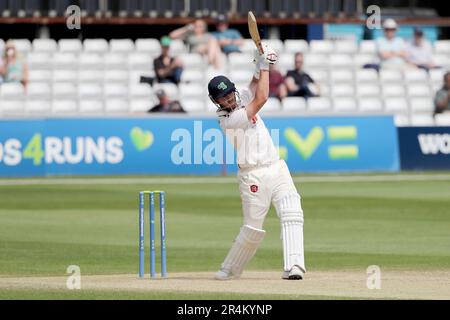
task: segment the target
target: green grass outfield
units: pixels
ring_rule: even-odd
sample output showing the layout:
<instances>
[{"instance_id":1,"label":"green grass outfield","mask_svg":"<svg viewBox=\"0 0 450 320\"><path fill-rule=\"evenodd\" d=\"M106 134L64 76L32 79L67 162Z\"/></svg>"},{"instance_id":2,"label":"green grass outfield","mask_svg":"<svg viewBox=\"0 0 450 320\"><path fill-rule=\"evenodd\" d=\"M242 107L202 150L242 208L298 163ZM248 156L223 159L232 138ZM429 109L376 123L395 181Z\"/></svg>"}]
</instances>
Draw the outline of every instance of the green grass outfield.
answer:
<instances>
[{"instance_id":1,"label":"green grass outfield","mask_svg":"<svg viewBox=\"0 0 450 320\"><path fill-rule=\"evenodd\" d=\"M45 276L65 276L68 265L80 265L82 275L137 274L138 251L137 244L138 191L146 189L163 189L166 193L167 255L169 272L213 272L218 269L241 225L242 219L237 184L234 177L130 177L118 178L0 179L0 277ZM305 218L305 239L306 261L309 270L339 270L364 269L375 263L383 268L413 270L450 269L450 173L426 174L340 175L307 175L294 177L301 195ZM0 299L16 298L115 298L183 299L198 298L229 298L234 299L281 298L276 295L172 293L143 293L126 291L112 293L101 290L58 293L53 290L0 288ZM272 208L265 222L266 238L249 266L249 270L281 271L282 255L279 220Z\"/></svg>"}]
</instances>

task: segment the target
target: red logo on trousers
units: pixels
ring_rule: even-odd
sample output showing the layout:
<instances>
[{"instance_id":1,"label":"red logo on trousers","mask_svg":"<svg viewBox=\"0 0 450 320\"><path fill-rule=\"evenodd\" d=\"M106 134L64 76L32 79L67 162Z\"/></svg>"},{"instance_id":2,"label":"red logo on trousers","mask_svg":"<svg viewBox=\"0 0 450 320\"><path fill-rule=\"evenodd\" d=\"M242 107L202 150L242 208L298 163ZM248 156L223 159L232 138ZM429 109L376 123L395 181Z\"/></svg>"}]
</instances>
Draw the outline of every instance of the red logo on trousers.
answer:
<instances>
[{"instance_id":1,"label":"red logo on trousers","mask_svg":"<svg viewBox=\"0 0 450 320\"><path fill-rule=\"evenodd\" d=\"M250 188L251 192L256 193L258 190L258 186L256 185L251 185Z\"/></svg>"}]
</instances>

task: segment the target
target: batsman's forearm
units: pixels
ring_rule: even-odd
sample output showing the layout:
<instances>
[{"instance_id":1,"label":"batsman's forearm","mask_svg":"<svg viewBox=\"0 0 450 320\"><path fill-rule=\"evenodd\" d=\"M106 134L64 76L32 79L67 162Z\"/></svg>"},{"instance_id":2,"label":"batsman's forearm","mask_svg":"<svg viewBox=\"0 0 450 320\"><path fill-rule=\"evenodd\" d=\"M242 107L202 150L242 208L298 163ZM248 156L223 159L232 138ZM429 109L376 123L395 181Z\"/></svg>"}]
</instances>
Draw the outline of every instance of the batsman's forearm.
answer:
<instances>
[{"instance_id":1,"label":"batsman's forearm","mask_svg":"<svg viewBox=\"0 0 450 320\"><path fill-rule=\"evenodd\" d=\"M260 73L260 77L256 87L255 98L258 102L260 102L265 103L267 100L269 96L269 72L266 70L261 70Z\"/></svg>"}]
</instances>

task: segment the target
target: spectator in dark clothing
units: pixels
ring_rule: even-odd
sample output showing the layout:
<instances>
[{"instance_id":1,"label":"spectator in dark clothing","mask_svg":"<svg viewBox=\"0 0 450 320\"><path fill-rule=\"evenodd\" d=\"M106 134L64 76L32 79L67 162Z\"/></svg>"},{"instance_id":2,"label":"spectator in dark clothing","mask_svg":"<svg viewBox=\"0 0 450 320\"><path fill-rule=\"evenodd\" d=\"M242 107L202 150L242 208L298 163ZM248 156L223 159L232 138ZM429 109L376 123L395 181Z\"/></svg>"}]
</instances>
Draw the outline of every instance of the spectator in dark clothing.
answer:
<instances>
[{"instance_id":1,"label":"spectator in dark clothing","mask_svg":"<svg viewBox=\"0 0 450 320\"><path fill-rule=\"evenodd\" d=\"M448 112L450 112L450 72L446 72L444 76L444 83L442 88L436 93L434 101L435 105L435 109L434 114Z\"/></svg>"},{"instance_id":2,"label":"spectator in dark clothing","mask_svg":"<svg viewBox=\"0 0 450 320\"><path fill-rule=\"evenodd\" d=\"M304 59L302 53L295 53L295 70L288 71L286 76L285 83L288 92L288 96L298 96L307 98L317 96L319 95L320 89L318 85L314 81L311 76L303 71L303 63Z\"/></svg>"},{"instance_id":3,"label":"spectator in dark clothing","mask_svg":"<svg viewBox=\"0 0 450 320\"><path fill-rule=\"evenodd\" d=\"M181 105L179 101L176 100L172 101L170 99L167 95L164 90L161 89L156 92L156 96L157 96L159 100L159 104L150 109L149 112L165 112L180 113L184 113L186 112Z\"/></svg>"},{"instance_id":4,"label":"spectator in dark clothing","mask_svg":"<svg viewBox=\"0 0 450 320\"><path fill-rule=\"evenodd\" d=\"M281 100L285 97L287 96L287 91L286 87L284 83L285 80L283 76L280 71L276 69L275 65L270 65L269 70L269 97L275 97Z\"/></svg>"},{"instance_id":5,"label":"spectator in dark clothing","mask_svg":"<svg viewBox=\"0 0 450 320\"><path fill-rule=\"evenodd\" d=\"M176 84L180 82L181 78L181 74L183 70L183 64L181 60L177 58L169 56L169 54L171 39L166 36L161 39L161 55L154 60L154 68L158 82L162 83L166 83L170 82Z\"/></svg>"}]
</instances>

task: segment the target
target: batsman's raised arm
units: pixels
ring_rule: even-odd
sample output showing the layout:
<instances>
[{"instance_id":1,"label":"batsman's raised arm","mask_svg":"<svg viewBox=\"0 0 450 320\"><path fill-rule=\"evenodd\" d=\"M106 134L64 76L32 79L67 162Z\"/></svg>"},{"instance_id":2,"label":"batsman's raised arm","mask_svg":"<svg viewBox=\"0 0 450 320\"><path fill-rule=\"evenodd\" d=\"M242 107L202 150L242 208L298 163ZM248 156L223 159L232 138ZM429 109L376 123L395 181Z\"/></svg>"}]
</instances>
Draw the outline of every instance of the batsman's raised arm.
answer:
<instances>
[{"instance_id":1,"label":"batsman's raised arm","mask_svg":"<svg viewBox=\"0 0 450 320\"><path fill-rule=\"evenodd\" d=\"M275 64L277 60L277 55L275 51L267 45L268 44L263 43L264 53L259 55L259 54L255 56L256 70L255 74L249 86L249 88L255 98L250 102L246 108L248 118L251 119L256 115L266 102L269 96L269 68L270 64Z\"/></svg>"}]
</instances>

